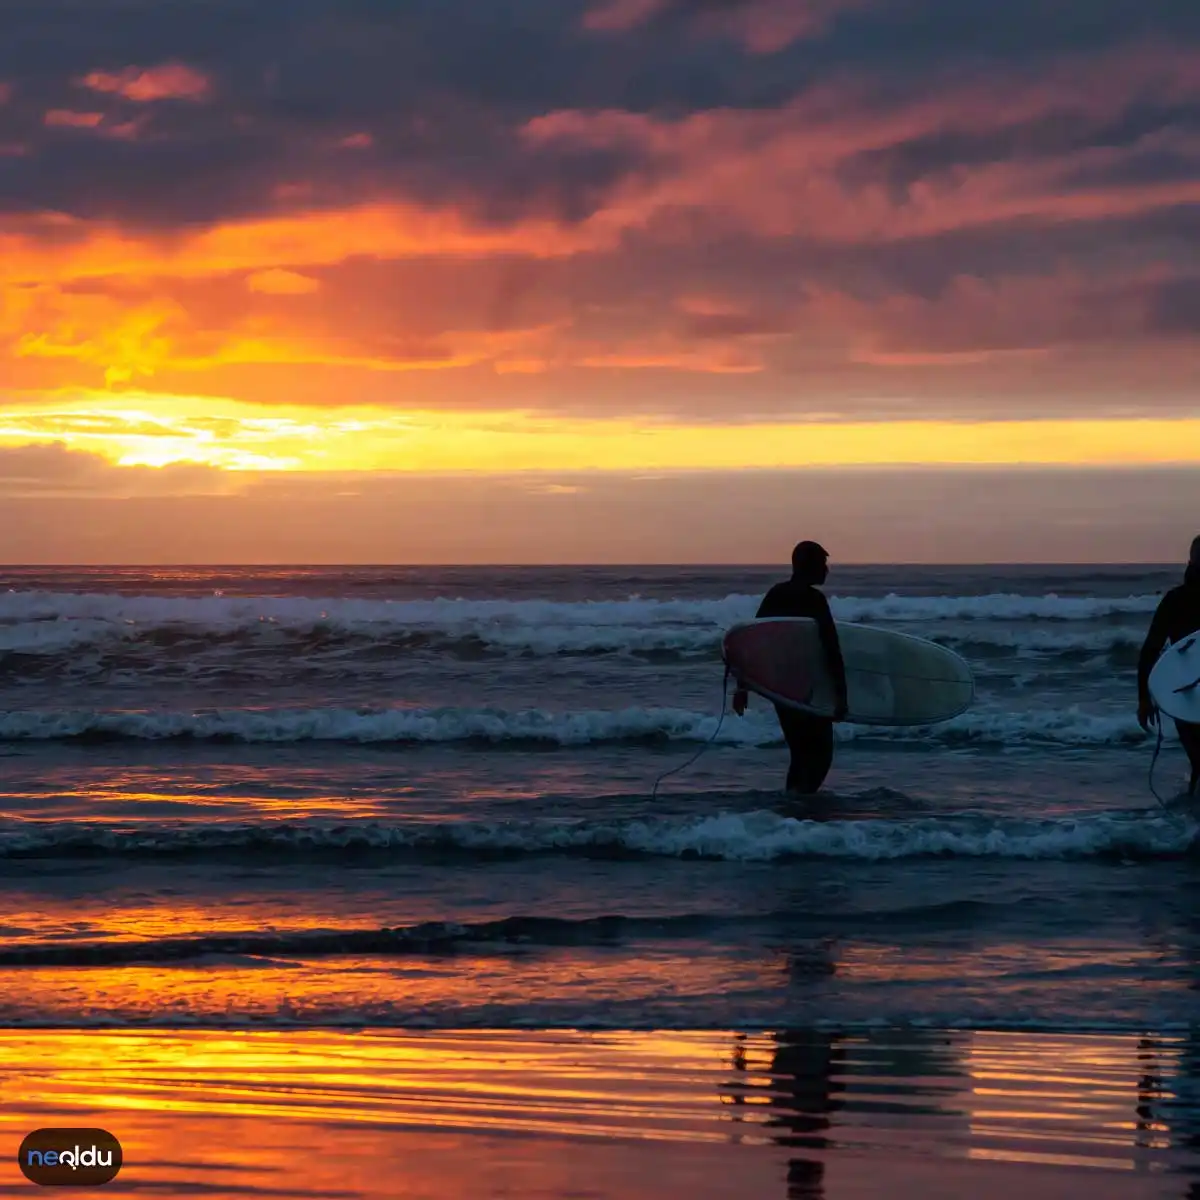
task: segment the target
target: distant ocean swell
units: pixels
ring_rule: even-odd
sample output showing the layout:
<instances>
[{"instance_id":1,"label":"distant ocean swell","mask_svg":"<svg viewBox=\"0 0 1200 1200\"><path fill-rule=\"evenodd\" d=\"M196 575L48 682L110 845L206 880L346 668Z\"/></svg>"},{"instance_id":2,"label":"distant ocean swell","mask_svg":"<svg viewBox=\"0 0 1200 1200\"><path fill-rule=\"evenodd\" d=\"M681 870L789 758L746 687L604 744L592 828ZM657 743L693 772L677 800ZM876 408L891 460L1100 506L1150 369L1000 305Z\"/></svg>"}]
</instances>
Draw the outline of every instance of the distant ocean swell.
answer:
<instances>
[{"instance_id":1,"label":"distant ocean swell","mask_svg":"<svg viewBox=\"0 0 1200 1200\"><path fill-rule=\"evenodd\" d=\"M355 709L337 708L224 709L207 711L39 710L33 709L0 712L0 742L107 741L193 741L271 744L312 742L404 745L478 743L499 747L577 747L624 743L663 744L714 741L724 745L775 746L782 740L768 703L757 699L746 719L727 716L717 731L718 716L683 709L630 707L625 709L564 712L470 708ZM1131 714L1095 714L1076 708L1015 712L979 707L958 718L932 727L900 728L840 725L835 732L840 741L875 740L944 746L967 745L1058 745L1062 746L1139 745L1148 740Z\"/></svg>"},{"instance_id":2,"label":"distant ocean swell","mask_svg":"<svg viewBox=\"0 0 1200 1200\"><path fill-rule=\"evenodd\" d=\"M389 675L411 661L441 657L469 661L492 658L624 657L664 663L718 661L723 630L754 615L758 597L734 594L718 600L615 600L588 602L477 600L404 601L285 598L182 598L11 592L0 596L0 682L53 679L71 683L130 681L135 675L273 681L300 669L322 679ZM833 610L840 621L889 624L914 631L959 651L982 672L1020 658L1057 668L1131 669L1156 597L1141 595L1113 599L998 594L960 597L833 597Z\"/></svg>"},{"instance_id":3,"label":"distant ocean swell","mask_svg":"<svg viewBox=\"0 0 1200 1200\"><path fill-rule=\"evenodd\" d=\"M469 660L481 658L627 655L662 660L716 660L725 627L664 625L643 627L633 626L541 625L460 629L399 629L386 625L349 629L263 623L233 628L212 628L196 625L137 626L104 622L62 621L0 626L0 671L9 675L54 668L82 670L183 663L200 657L210 663L223 656L231 660L239 651L275 652L277 658L301 656L313 667L381 665L419 655L442 655ZM1132 656L1141 643L1145 629L1097 624L1068 631L980 622L964 628L961 624L923 630L924 635L965 655L989 659L1023 654L1068 659L1084 654Z\"/></svg>"},{"instance_id":4,"label":"distant ocean swell","mask_svg":"<svg viewBox=\"0 0 1200 1200\"><path fill-rule=\"evenodd\" d=\"M434 922L399 928L299 930L288 932L212 934L124 941L57 943L35 942L0 945L0 968L23 966L84 966L187 961L214 956L311 958L340 955L384 957L412 954L448 954L460 949L475 951L484 947L573 947L606 946L643 939L707 939L742 935L751 927L792 928L805 923L798 913L783 913L761 916L729 917L702 914L657 918L610 916L576 920L533 916L519 916L469 924ZM915 914L909 919L945 919L953 914L937 912ZM838 923L821 914L813 914L825 926ZM942 907L955 910L973 906L965 902Z\"/></svg>"},{"instance_id":5,"label":"distant ocean swell","mask_svg":"<svg viewBox=\"0 0 1200 1200\"><path fill-rule=\"evenodd\" d=\"M280 860L354 862L448 856L479 859L555 855L613 858L644 857L749 862L825 859L880 861L933 857L1044 860L1108 858L1139 860L1192 856L1197 852L1200 821L1186 812L1115 812L1071 818L998 818L983 814L809 821L760 810L683 818L651 818L608 821L468 821L410 824L363 821L335 824L306 821L212 825L141 825L124 829L49 823L10 824L0 829L0 860L69 859L244 861Z\"/></svg>"},{"instance_id":6,"label":"distant ocean swell","mask_svg":"<svg viewBox=\"0 0 1200 1200\"><path fill-rule=\"evenodd\" d=\"M720 626L752 616L761 596L735 593L722 598L655 600L638 598L593 601L436 599L432 600L362 600L342 598L318 599L298 597L174 597L10 591L0 595L0 624L40 621L78 620L155 625L191 623L215 629L267 622L279 624L447 628L469 621L502 624L651 625L662 622L708 623ZM1101 598L1001 593L975 596L903 596L892 594L881 597L830 596L835 616L848 621L900 621L965 619L1078 621L1152 612L1159 598L1153 595Z\"/></svg>"}]
</instances>

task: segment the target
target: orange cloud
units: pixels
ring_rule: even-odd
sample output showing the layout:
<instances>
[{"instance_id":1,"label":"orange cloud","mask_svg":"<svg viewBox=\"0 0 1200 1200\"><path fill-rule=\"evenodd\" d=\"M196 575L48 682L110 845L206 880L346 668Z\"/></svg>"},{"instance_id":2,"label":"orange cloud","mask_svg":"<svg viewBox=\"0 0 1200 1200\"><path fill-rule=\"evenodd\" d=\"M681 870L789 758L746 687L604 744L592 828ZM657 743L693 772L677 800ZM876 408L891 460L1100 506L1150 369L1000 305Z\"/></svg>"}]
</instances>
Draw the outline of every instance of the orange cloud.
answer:
<instances>
[{"instance_id":1,"label":"orange cloud","mask_svg":"<svg viewBox=\"0 0 1200 1200\"><path fill-rule=\"evenodd\" d=\"M44 115L44 124L49 127L92 128L98 127L104 119L104 114L97 112L54 109L47 111Z\"/></svg>"},{"instance_id":2,"label":"orange cloud","mask_svg":"<svg viewBox=\"0 0 1200 1200\"><path fill-rule=\"evenodd\" d=\"M320 288L320 281L305 275L279 268L273 268L250 275L246 281L249 291L272 295L302 295L316 293Z\"/></svg>"},{"instance_id":3,"label":"orange cloud","mask_svg":"<svg viewBox=\"0 0 1200 1200\"><path fill-rule=\"evenodd\" d=\"M0 283L54 283L111 277L195 279L236 272L295 266L332 266L352 258L394 259L435 257L482 258L500 254L520 254L542 259L614 247L619 230L602 221L571 228L548 219L535 219L504 227L485 227L453 209L433 211L411 204L378 202L344 208L224 223L209 229L157 236L128 234L113 224L89 222L61 214L43 214L8 222L8 232L0 232Z\"/></svg>"},{"instance_id":4,"label":"orange cloud","mask_svg":"<svg viewBox=\"0 0 1200 1200\"><path fill-rule=\"evenodd\" d=\"M139 116L133 119L111 126L102 130L107 136L121 140L133 141L138 139L146 129L147 121L144 116Z\"/></svg>"},{"instance_id":5,"label":"orange cloud","mask_svg":"<svg viewBox=\"0 0 1200 1200\"><path fill-rule=\"evenodd\" d=\"M800 38L812 36L824 29L840 10L865 7L868 0L741 0L734 4L690 7L675 0L605 0L584 14L583 28L599 32L626 32L664 14L676 14L685 19L695 34L724 36L739 40L750 53L769 54L782 50Z\"/></svg>"},{"instance_id":6,"label":"orange cloud","mask_svg":"<svg viewBox=\"0 0 1200 1200\"><path fill-rule=\"evenodd\" d=\"M623 32L639 26L668 7L670 0L604 0L584 15L583 24L590 31Z\"/></svg>"},{"instance_id":7,"label":"orange cloud","mask_svg":"<svg viewBox=\"0 0 1200 1200\"><path fill-rule=\"evenodd\" d=\"M13 92L12 85L4 81L0 81L0 104L5 104L11 99Z\"/></svg>"},{"instance_id":8,"label":"orange cloud","mask_svg":"<svg viewBox=\"0 0 1200 1200\"><path fill-rule=\"evenodd\" d=\"M1120 114L1130 93L1170 104L1200 98L1200 69L1190 55L1161 48L1105 61L1080 62L1023 88L1004 80L966 84L905 105L873 110L861 90L844 83L813 89L780 110L714 110L678 120L620 111L559 111L528 121L520 135L532 150L564 146L635 153L650 159L650 170L632 170L599 195L592 213L572 223L538 215L495 226L454 203L436 209L400 199L375 198L347 207L231 221L167 236L135 236L113 225L55 216L10 220L0 238L0 281L60 281L115 276L194 278L219 274L335 265L349 259L481 258L510 254L546 259L616 251L630 234L649 232L665 243L700 240L721 229L768 237L802 236L832 243L888 242L1021 219L1064 221L1137 213L1200 201L1200 181L1167 179L1128 186L1112 183L1063 189L1062 172L1112 160L1109 147L1032 161L1001 161L914 182L900 201L882 184L848 185L839 171L848 160L922 138L991 131L1053 112L1102 122ZM99 125L101 115L56 112L47 123ZM679 217L695 213L706 226Z\"/></svg>"},{"instance_id":9,"label":"orange cloud","mask_svg":"<svg viewBox=\"0 0 1200 1200\"><path fill-rule=\"evenodd\" d=\"M150 376L171 357L182 332L187 328L187 313L179 304L163 298L135 306L122 306L105 295L41 295L35 320L25 319L36 328L17 337L12 348L17 358L71 359L101 369L107 385L127 383L137 376Z\"/></svg>"},{"instance_id":10,"label":"orange cloud","mask_svg":"<svg viewBox=\"0 0 1200 1200\"><path fill-rule=\"evenodd\" d=\"M1066 348L1125 341L1153 334L1159 272L1151 271L1111 279L1108 289L1095 290L1093 281L1082 273L1062 272L1058 275L987 279L964 275L953 279L936 295L898 294L864 299L829 290L812 292L804 317L809 327L845 344L848 361L883 366L948 366L991 363L1007 358L1041 359Z\"/></svg>"},{"instance_id":11,"label":"orange cloud","mask_svg":"<svg viewBox=\"0 0 1200 1200\"><path fill-rule=\"evenodd\" d=\"M109 385L123 388L152 377L162 391L196 386L178 373L210 372L205 386L267 398L358 396L356 383L382 403L409 403L422 384L395 378L401 372L464 371L461 381L438 380L439 403L482 408L501 393L549 409L578 392L599 408L626 387L621 410L658 405L670 371L715 412L718 383L745 406L772 392L771 411L848 412L847 398L932 375L990 387L1004 365L1031 361L1055 348L1096 345L1095 292L1138 283L1131 253L1048 284L1006 280L1004 269L982 268L995 280L948 279L945 254L934 269L924 250L887 244L1010 223L1036 228L1200 203L1200 182L1174 173L1120 174L1129 147L1106 144L1038 156L1004 151L1006 131L1053 116L1083 135L1126 113L1132 94L1152 104L1200 99L1200 71L1187 55L1153 47L1105 61L1070 62L1020 88L998 78L954 83L885 107L866 85L834 81L777 108L708 110L678 120L646 112L562 110L530 120L519 133L538 166L582 149L619 164L569 217L488 207L486 185L464 182L439 206L377 191L356 205L318 207L330 195L318 161L288 162L302 183L263 173L257 186L296 211L200 224L129 226L46 211L7 217L0 229L0 336L8 346L9 386ZM1103 297L1115 355L1128 354L1125 381L1136 375L1134 342L1162 331L1145 317L1146 291L1117 302ZM102 115L55 109L46 122L96 129L99 136L135 137L154 110L138 109L136 121L111 126ZM921 164L910 183L890 183L886 156L913 144ZM1154 130L1151 149L1191 153L1185 129ZM619 372L655 372L654 385L639 392ZM961 162L959 143L979 136L986 152ZM352 132L339 144L365 148L371 135ZM764 266L749 283L743 249ZM925 396L914 386L902 402L918 410ZM314 145L331 152L339 135L321 134ZM929 267L937 282L911 285ZM942 169L942 138L952 143Z\"/></svg>"},{"instance_id":12,"label":"orange cloud","mask_svg":"<svg viewBox=\"0 0 1200 1200\"><path fill-rule=\"evenodd\" d=\"M319 365L360 371L393 373L452 370L509 358L528 359L550 332L548 328L447 331L427 336L357 331L352 324L340 329L319 318L299 327L289 320L287 310L228 312L222 322L209 323L201 312L173 298L59 289L45 285L38 288L8 289L0 316L0 336L8 339L14 359L76 362L97 371L109 387L125 386L167 371L194 373L231 367ZM258 293L273 296L299 294L305 283L318 284L293 273L281 271L260 276Z\"/></svg>"},{"instance_id":13,"label":"orange cloud","mask_svg":"<svg viewBox=\"0 0 1200 1200\"><path fill-rule=\"evenodd\" d=\"M358 132L342 138L338 144L341 148L348 149L370 149L374 144L374 138L370 133L364 132Z\"/></svg>"},{"instance_id":14,"label":"orange cloud","mask_svg":"<svg viewBox=\"0 0 1200 1200\"><path fill-rule=\"evenodd\" d=\"M618 340L604 348L568 348L566 354L573 363L595 369L678 370L723 375L755 374L765 370L766 363L751 347L737 343L689 345L666 334L656 338L637 338L626 341Z\"/></svg>"},{"instance_id":15,"label":"orange cloud","mask_svg":"<svg viewBox=\"0 0 1200 1200\"><path fill-rule=\"evenodd\" d=\"M680 214L705 214L717 227L771 237L803 236L838 243L897 241L1014 220L1068 221L1136 213L1200 201L1200 183L1191 179L1064 189L1060 181L1068 170L1112 159L1112 149L1081 150L1051 158L991 162L965 170L955 164L914 182L900 201L883 182L849 186L840 175L846 161L928 138L988 134L1054 115L1100 124L1120 117L1133 94L1145 102L1184 103L1200 101L1200 63L1187 51L1162 46L1064 65L1054 74L1017 87L1012 79L994 78L930 91L929 98L880 108L862 86L841 83L815 88L780 109L703 111L678 120L619 110L563 110L532 119L521 130L525 143L534 148L561 146L643 155L652 169L632 172L611 190L600 210L585 223L596 229L649 230L668 241L697 236Z\"/></svg>"},{"instance_id":16,"label":"orange cloud","mask_svg":"<svg viewBox=\"0 0 1200 1200\"><path fill-rule=\"evenodd\" d=\"M839 11L853 7L864 7L864 0L761 0L733 9L725 18L729 31L741 39L748 51L760 54L771 54L784 49L802 37L809 37L823 30Z\"/></svg>"},{"instance_id":17,"label":"orange cloud","mask_svg":"<svg viewBox=\"0 0 1200 1200\"><path fill-rule=\"evenodd\" d=\"M212 86L210 78L198 70L181 63L168 63L152 68L129 67L117 73L93 71L78 81L81 85L101 93L116 94L140 104L168 99L179 99L197 102L204 100L210 93Z\"/></svg>"}]
</instances>

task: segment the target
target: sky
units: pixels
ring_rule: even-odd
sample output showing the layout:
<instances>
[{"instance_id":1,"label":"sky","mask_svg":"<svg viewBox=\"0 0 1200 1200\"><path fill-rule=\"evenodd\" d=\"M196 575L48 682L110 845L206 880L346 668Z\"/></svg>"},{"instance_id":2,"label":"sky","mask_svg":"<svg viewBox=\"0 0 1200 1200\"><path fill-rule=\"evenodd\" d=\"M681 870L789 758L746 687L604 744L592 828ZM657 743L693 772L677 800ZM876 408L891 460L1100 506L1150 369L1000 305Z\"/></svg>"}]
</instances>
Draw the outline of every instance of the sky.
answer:
<instances>
[{"instance_id":1,"label":"sky","mask_svg":"<svg viewBox=\"0 0 1200 1200\"><path fill-rule=\"evenodd\" d=\"M1176 561L1200 524L1200 7L1188 0L377 0L6 0L0 52L0 562L785 562L795 539L818 536L841 561Z\"/></svg>"}]
</instances>

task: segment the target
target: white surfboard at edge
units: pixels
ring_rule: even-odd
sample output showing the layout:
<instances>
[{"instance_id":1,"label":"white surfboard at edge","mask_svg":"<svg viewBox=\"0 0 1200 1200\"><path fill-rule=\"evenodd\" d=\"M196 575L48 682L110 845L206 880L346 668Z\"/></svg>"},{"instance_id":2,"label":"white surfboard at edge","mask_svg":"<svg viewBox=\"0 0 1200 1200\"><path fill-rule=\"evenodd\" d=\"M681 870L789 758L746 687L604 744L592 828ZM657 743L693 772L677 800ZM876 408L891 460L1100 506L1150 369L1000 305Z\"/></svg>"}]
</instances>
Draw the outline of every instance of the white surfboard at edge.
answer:
<instances>
[{"instance_id":1,"label":"white surfboard at edge","mask_svg":"<svg viewBox=\"0 0 1200 1200\"><path fill-rule=\"evenodd\" d=\"M1149 679L1149 687L1152 698L1162 713L1185 722L1200 723L1200 632L1188 636L1164 651L1152 670Z\"/></svg>"}]
</instances>

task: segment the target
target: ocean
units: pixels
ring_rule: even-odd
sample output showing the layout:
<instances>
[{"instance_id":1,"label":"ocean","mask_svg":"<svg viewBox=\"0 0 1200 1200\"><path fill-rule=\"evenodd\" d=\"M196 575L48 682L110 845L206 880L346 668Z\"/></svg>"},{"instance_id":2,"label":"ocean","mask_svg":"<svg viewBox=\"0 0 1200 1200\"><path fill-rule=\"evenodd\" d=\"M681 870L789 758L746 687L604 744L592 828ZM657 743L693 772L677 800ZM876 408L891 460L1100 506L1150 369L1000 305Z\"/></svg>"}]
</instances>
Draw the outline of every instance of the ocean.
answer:
<instances>
[{"instance_id":1,"label":"ocean","mask_svg":"<svg viewBox=\"0 0 1200 1200\"><path fill-rule=\"evenodd\" d=\"M978 698L963 717L926 729L840 728L828 788L809 809L781 794L786 758L771 707L754 697L744 719L723 711L722 630L751 615L778 571L760 568L3 568L0 581L0 1021L10 1042L49 1029L120 1037L287 1036L389 1039L462 1037L591 1039L676 1037L692 1056L702 1042L752 1090L780 1046L802 1046L795 1061L854 1073L836 1045L857 1047L861 1076L904 1075L910 1097L1002 1049L1062 1068L1064 1048L1098 1038L1090 1069L1121 1076L1097 1093L1163 1109L1148 1120L1194 1167L1200 1120L1198 811L1179 799L1187 767L1170 728L1159 755L1135 722L1137 652L1158 598L1181 574L1179 567L837 567L825 587L836 618L910 632L953 648L973 665ZM1150 1100L1139 1089L1147 1043L1164 1066ZM707 1099L727 1117L732 1093L713 1086ZM1081 1088L1082 1066L1059 1086Z\"/></svg>"}]
</instances>

